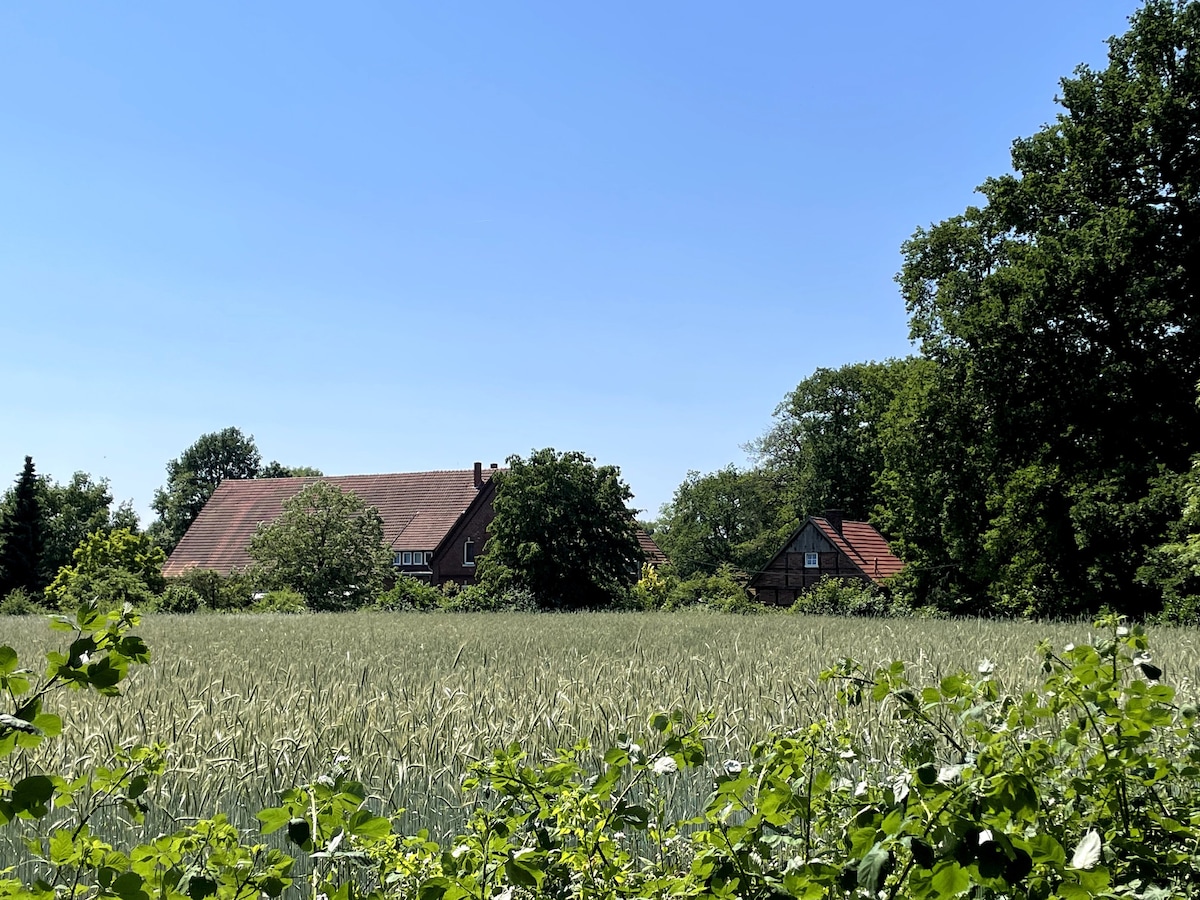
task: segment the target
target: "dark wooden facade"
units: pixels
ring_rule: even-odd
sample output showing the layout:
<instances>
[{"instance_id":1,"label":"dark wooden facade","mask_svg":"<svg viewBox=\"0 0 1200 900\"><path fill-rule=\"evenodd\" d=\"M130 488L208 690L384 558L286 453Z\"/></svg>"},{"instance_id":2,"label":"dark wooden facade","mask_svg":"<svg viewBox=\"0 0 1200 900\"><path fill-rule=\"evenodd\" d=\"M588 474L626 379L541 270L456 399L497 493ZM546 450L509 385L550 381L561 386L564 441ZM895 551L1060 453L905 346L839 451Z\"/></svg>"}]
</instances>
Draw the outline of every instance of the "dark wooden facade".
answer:
<instances>
[{"instance_id":1,"label":"dark wooden facade","mask_svg":"<svg viewBox=\"0 0 1200 900\"><path fill-rule=\"evenodd\" d=\"M893 555L881 535L869 523L845 521L834 511L823 517L809 517L789 539L767 566L750 580L749 585L759 601L770 605L789 606L802 594L811 589L824 578L831 577L880 583L903 568L901 561Z\"/></svg>"}]
</instances>

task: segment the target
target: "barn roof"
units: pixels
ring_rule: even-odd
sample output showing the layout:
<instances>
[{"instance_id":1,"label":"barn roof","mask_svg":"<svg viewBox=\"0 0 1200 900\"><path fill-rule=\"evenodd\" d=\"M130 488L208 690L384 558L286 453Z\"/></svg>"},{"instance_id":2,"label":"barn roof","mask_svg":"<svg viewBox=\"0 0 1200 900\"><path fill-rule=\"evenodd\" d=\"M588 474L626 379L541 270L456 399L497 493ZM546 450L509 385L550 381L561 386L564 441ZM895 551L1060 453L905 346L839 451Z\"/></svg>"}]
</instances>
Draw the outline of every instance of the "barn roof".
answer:
<instances>
[{"instance_id":1,"label":"barn roof","mask_svg":"<svg viewBox=\"0 0 1200 900\"><path fill-rule=\"evenodd\" d=\"M210 569L225 573L248 566L252 561L245 550L259 524L272 522L280 515L284 502L297 494L305 486L321 480L357 495L364 503L377 508L384 523L384 541L394 549L433 550L447 534L477 495L474 469L372 475L321 476L222 481L167 560L163 575L176 576L191 568ZM481 473L485 483L496 470L484 469Z\"/></svg>"},{"instance_id":2,"label":"barn roof","mask_svg":"<svg viewBox=\"0 0 1200 900\"><path fill-rule=\"evenodd\" d=\"M877 583L902 570L903 562L893 554L883 536L870 523L846 520L842 522L840 533L827 518L812 516L809 520L867 576Z\"/></svg>"},{"instance_id":3,"label":"barn roof","mask_svg":"<svg viewBox=\"0 0 1200 900\"><path fill-rule=\"evenodd\" d=\"M640 548L645 558L646 562L654 566L661 566L668 563L668 559L665 554L658 546L651 536L643 529L640 526L637 530L637 537Z\"/></svg>"}]
</instances>

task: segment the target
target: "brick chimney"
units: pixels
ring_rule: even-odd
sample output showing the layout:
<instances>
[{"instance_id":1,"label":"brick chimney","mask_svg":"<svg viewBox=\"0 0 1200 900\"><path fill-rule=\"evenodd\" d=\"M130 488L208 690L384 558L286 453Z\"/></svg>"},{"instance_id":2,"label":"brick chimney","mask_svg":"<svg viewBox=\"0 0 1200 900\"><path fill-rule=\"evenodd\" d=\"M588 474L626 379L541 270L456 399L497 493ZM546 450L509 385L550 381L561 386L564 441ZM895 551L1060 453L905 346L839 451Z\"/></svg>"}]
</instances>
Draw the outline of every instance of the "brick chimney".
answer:
<instances>
[{"instance_id":1,"label":"brick chimney","mask_svg":"<svg viewBox=\"0 0 1200 900\"><path fill-rule=\"evenodd\" d=\"M829 523L836 533L841 535L843 530L843 519L844 515L842 510L838 509L833 509L824 511L824 517Z\"/></svg>"},{"instance_id":2,"label":"brick chimney","mask_svg":"<svg viewBox=\"0 0 1200 900\"><path fill-rule=\"evenodd\" d=\"M477 460L474 464L473 472L474 476L474 485L477 490L481 489L483 485L482 470L482 463Z\"/></svg>"}]
</instances>

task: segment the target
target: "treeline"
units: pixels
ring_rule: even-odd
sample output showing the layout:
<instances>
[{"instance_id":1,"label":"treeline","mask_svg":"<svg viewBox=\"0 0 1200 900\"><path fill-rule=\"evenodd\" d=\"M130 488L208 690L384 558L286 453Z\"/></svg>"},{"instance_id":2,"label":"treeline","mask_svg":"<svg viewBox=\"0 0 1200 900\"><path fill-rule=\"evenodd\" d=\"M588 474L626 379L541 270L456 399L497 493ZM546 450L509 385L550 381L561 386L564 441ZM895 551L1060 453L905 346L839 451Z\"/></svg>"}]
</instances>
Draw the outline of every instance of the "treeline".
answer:
<instances>
[{"instance_id":1,"label":"treeline","mask_svg":"<svg viewBox=\"0 0 1200 900\"><path fill-rule=\"evenodd\" d=\"M1196 400L1200 369L1200 120L1200 6L1162 1L1148 3L1132 17L1129 33L1111 40L1108 66L1099 72L1084 66L1062 81L1057 121L1012 144L1013 173L989 179L978 188L984 202L912 236L898 278L917 354L906 359L819 369L786 397L766 434L752 444L754 467L690 475L663 511L655 538L685 572L729 562L751 572L764 563L801 518L833 506L877 525L908 565L894 587L916 605L969 614L1071 615L1104 606L1136 615L1158 612L1189 620L1200 607L1200 415Z\"/></svg>"},{"instance_id":2,"label":"treeline","mask_svg":"<svg viewBox=\"0 0 1200 900\"><path fill-rule=\"evenodd\" d=\"M290 467L273 460L265 465L253 438L231 427L204 435L166 464L166 484L156 491L152 506L157 515L144 532L130 500L115 505L108 480L77 470L65 484L37 472L33 457L26 456L22 471L0 499L0 612L23 613L50 608L72 609L86 601L97 601L106 607L131 602L142 608L185 607L193 600L187 592L163 595L167 586L161 575L161 565L224 478L267 478L321 475L320 470L305 466Z\"/></svg>"}]
</instances>

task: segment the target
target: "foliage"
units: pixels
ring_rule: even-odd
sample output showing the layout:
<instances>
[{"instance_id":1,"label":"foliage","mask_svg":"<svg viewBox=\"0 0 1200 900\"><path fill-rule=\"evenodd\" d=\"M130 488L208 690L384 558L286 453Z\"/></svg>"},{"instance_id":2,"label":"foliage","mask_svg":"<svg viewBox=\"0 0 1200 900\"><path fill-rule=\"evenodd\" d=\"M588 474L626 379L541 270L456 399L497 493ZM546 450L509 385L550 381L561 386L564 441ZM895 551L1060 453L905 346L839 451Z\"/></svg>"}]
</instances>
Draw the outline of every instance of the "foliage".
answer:
<instances>
[{"instance_id":1,"label":"foliage","mask_svg":"<svg viewBox=\"0 0 1200 900\"><path fill-rule=\"evenodd\" d=\"M176 584L189 588L197 593L204 608L216 611L226 611L243 610L250 606L254 589L252 581L245 573L235 572L225 575L213 570L192 568L168 580L168 586Z\"/></svg>"},{"instance_id":2,"label":"foliage","mask_svg":"<svg viewBox=\"0 0 1200 900\"><path fill-rule=\"evenodd\" d=\"M15 588L0 600L0 615L31 615L43 613L44 609L39 603L37 597L22 588Z\"/></svg>"},{"instance_id":3,"label":"foliage","mask_svg":"<svg viewBox=\"0 0 1200 900\"><path fill-rule=\"evenodd\" d=\"M670 566L660 568L650 563L644 563L641 570L641 576L632 589L631 595L634 606L647 610L661 609L665 606L671 587L679 580Z\"/></svg>"},{"instance_id":4,"label":"foliage","mask_svg":"<svg viewBox=\"0 0 1200 900\"><path fill-rule=\"evenodd\" d=\"M389 611L425 611L437 609L446 596L444 592L426 582L400 573L391 588L379 596L374 605L377 609Z\"/></svg>"},{"instance_id":5,"label":"foliage","mask_svg":"<svg viewBox=\"0 0 1200 900\"><path fill-rule=\"evenodd\" d=\"M65 485L57 483L49 476L39 477L39 488L43 531L45 543L42 565L46 583L52 580L61 567L71 564L73 551L91 534L98 531L110 531L117 528L127 528L135 533L138 529L138 519L130 501L126 501L115 508L107 479L93 480L88 473L76 471Z\"/></svg>"},{"instance_id":6,"label":"foliage","mask_svg":"<svg viewBox=\"0 0 1200 900\"><path fill-rule=\"evenodd\" d=\"M560 453L550 448L532 452L528 460L516 455L507 458L507 470L495 473L494 519L489 528L490 536L478 569L479 582L495 595L515 586L533 592L541 606L556 608L594 608L608 606L625 595L636 579L643 556L636 537L634 516L626 505L632 495L616 466L596 466L592 459L577 451Z\"/></svg>"},{"instance_id":7,"label":"foliage","mask_svg":"<svg viewBox=\"0 0 1200 900\"><path fill-rule=\"evenodd\" d=\"M836 369L820 368L801 382L775 410L775 425L750 446L764 475L776 485L777 501L787 510L787 532L809 515L820 515L825 509L842 509L850 520L868 520L878 503L875 480L883 465L882 418L917 363L912 359L894 359L879 363L853 363ZM767 549L766 561L778 548L778 544Z\"/></svg>"},{"instance_id":8,"label":"foliage","mask_svg":"<svg viewBox=\"0 0 1200 900\"><path fill-rule=\"evenodd\" d=\"M715 572L697 574L688 579L676 579L670 581L666 598L661 608L671 610L700 605L716 610L727 612L749 612L762 608L749 596L744 575L727 564L719 567Z\"/></svg>"},{"instance_id":9,"label":"foliage","mask_svg":"<svg viewBox=\"0 0 1200 900\"><path fill-rule=\"evenodd\" d=\"M539 609L539 598L528 589L518 585L506 585L498 587L477 583L453 592L445 592L439 602L439 607L444 610L454 612L493 612L508 611L531 612Z\"/></svg>"},{"instance_id":10,"label":"foliage","mask_svg":"<svg viewBox=\"0 0 1200 900\"><path fill-rule=\"evenodd\" d=\"M44 592L51 605L61 609L72 609L95 599L104 608L119 607L128 602L138 607L154 605L156 596L166 585L160 572L166 556L146 534L135 534L125 527L108 532L98 531L91 534L73 553L73 564L61 569Z\"/></svg>"},{"instance_id":11,"label":"foliage","mask_svg":"<svg viewBox=\"0 0 1200 900\"><path fill-rule=\"evenodd\" d=\"M150 526L150 532L162 548L169 552L177 544L218 486L224 479L242 479L258 477L261 458L252 436L245 436L237 427L229 427L217 432L203 434L177 458L169 461L166 466L167 484L156 491L152 505L159 518Z\"/></svg>"},{"instance_id":12,"label":"foliage","mask_svg":"<svg viewBox=\"0 0 1200 900\"><path fill-rule=\"evenodd\" d=\"M1014 597L1037 613L1068 614L1104 603L1137 614L1154 611L1159 597L1135 576L1150 547L1162 543L1171 511L1155 501L1161 471L1181 473L1199 447L1200 416L1191 399L1200 370L1200 325L1193 313L1199 236L1189 224L1200 209L1199 4L1151 0L1132 16L1129 32L1110 41L1108 66L1097 71L1084 66L1062 82L1058 120L1012 146L1013 174L989 179L980 188L985 204L916 234L905 246L905 264L898 279L909 310L911 331L927 362L924 378L889 415L883 426L885 529L903 538L912 581L927 595L943 592L946 602L980 611Z\"/></svg>"},{"instance_id":13,"label":"foliage","mask_svg":"<svg viewBox=\"0 0 1200 900\"><path fill-rule=\"evenodd\" d=\"M732 465L706 476L692 470L676 490L670 503L664 506L656 526L655 540L680 574L686 577L730 564L745 571L755 571L767 562L796 524L792 507L781 502L780 479L760 468L742 472Z\"/></svg>"},{"instance_id":14,"label":"foliage","mask_svg":"<svg viewBox=\"0 0 1200 900\"><path fill-rule=\"evenodd\" d=\"M249 545L248 552L258 565L257 573L264 587L287 587L303 595L309 608L315 610L336 610L362 607L378 595L391 572L391 553L383 540L383 523L377 509L368 506L354 494L327 482L314 482L283 503L283 512L273 523L260 525Z\"/></svg>"},{"instance_id":15,"label":"foliage","mask_svg":"<svg viewBox=\"0 0 1200 900\"><path fill-rule=\"evenodd\" d=\"M952 672L925 686L911 684L901 661L868 670L848 659L821 676L837 688L839 713L770 737L739 758L716 753L709 734L720 724L711 717L654 711L643 735L622 735L598 757L584 740L537 762L517 743L492 752L462 783L463 822L444 843L376 811L342 755L317 779L283 791L278 803L256 814L262 835L278 833L307 861L307 875L295 875L298 859L248 839L219 814L123 850L92 831L107 809L141 822L166 763L163 747L132 747L78 779L22 767L18 757L63 727L41 704L56 687L68 685L114 695L131 666L148 661L144 643L128 634L133 615L82 609L74 621L60 617L55 626L73 631L69 653L52 653L40 682L9 647L0 648L0 687L14 711L0 720L0 757L17 756L18 779L0 774L0 825L19 828L45 821L27 843L39 867L0 877L0 897L161 897L165 900L275 897L301 882L313 897L418 898L525 897L861 898L1060 900L1188 897L1200 890L1200 750L1194 705L1181 705L1151 658L1146 634L1113 615L1099 620L1094 643L1039 648L1044 674L1040 690L1006 693L997 663L983 659L974 673ZM680 816L669 808L673 785L690 772L707 772L712 790L700 808ZM872 752L873 736L852 719L862 706L875 727L895 728L899 753L883 760Z\"/></svg>"},{"instance_id":16,"label":"foliage","mask_svg":"<svg viewBox=\"0 0 1200 900\"><path fill-rule=\"evenodd\" d=\"M308 612L308 607L306 598L298 592L289 588L278 588L264 593L255 597L250 607L250 611L258 613L279 613L294 614Z\"/></svg>"},{"instance_id":17,"label":"foliage","mask_svg":"<svg viewBox=\"0 0 1200 900\"><path fill-rule=\"evenodd\" d=\"M179 614L199 612L204 606L204 601L199 592L189 585L176 581L167 584L161 595L153 605L153 609L157 612Z\"/></svg>"},{"instance_id":18,"label":"foliage","mask_svg":"<svg viewBox=\"0 0 1200 900\"><path fill-rule=\"evenodd\" d=\"M791 613L814 615L888 616L892 613L891 607L881 588L871 582L855 579L826 576L809 590L799 596L790 608Z\"/></svg>"},{"instance_id":19,"label":"foliage","mask_svg":"<svg viewBox=\"0 0 1200 900\"><path fill-rule=\"evenodd\" d=\"M1169 540L1154 549L1145 566L1139 572L1140 579L1162 590L1164 599L1163 619L1180 623L1194 623L1200 620L1200 453L1193 458L1190 471L1178 479L1177 488L1182 500L1182 513L1168 533Z\"/></svg>"},{"instance_id":20,"label":"foliage","mask_svg":"<svg viewBox=\"0 0 1200 900\"><path fill-rule=\"evenodd\" d=\"M5 595L18 587L32 593L40 591L44 585L42 567L44 540L38 482L32 457L26 455L23 469L17 480L11 499L0 511L0 595Z\"/></svg>"},{"instance_id":21,"label":"foliage","mask_svg":"<svg viewBox=\"0 0 1200 900\"><path fill-rule=\"evenodd\" d=\"M306 477L320 477L323 473L318 469L307 466L285 466L274 459L261 468L256 477L261 478Z\"/></svg>"}]
</instances>

